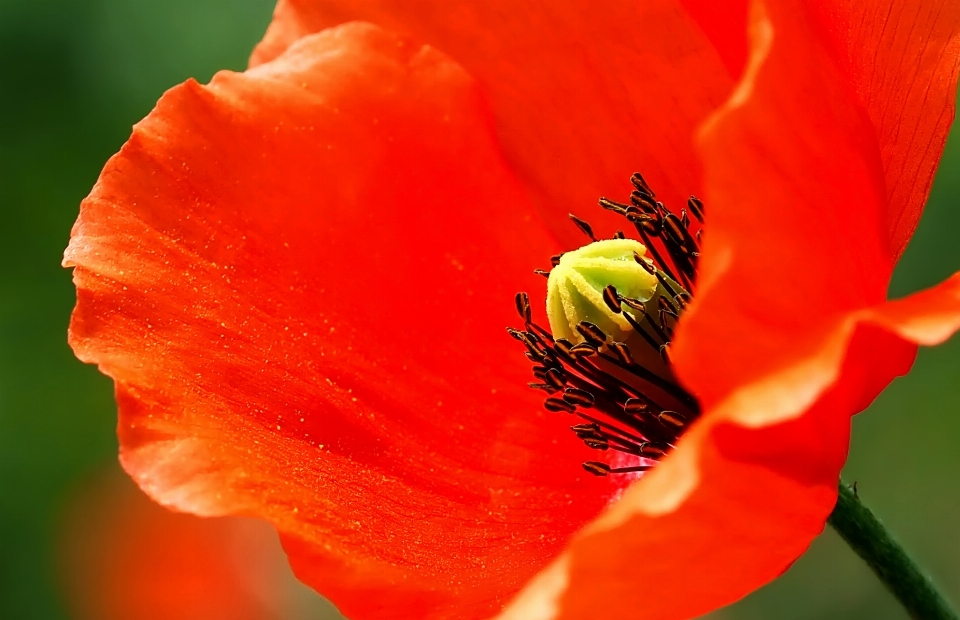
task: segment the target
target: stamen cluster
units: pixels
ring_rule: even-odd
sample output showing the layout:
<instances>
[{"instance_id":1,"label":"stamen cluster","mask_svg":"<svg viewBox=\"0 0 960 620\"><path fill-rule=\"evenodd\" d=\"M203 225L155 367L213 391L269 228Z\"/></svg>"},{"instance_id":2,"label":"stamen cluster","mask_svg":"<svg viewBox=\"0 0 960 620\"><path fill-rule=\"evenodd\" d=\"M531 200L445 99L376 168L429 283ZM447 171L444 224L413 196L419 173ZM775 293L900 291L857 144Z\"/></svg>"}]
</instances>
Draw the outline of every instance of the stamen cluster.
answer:
<instances>
[{"instance_id":1,"label":"stamen cluster","mask_svg":"<svg viewBox=\"0 0 960 620\"><path fill-rule=\"evenodd\" d=\"M548 411L569 413L580 419L569 428L590 449L621 454L614 464L590 460L583 463L584 470L596 475L647 471L674 446L683 432L701 413L696 399L678 384L670 367L669 347L677 321L690 300L696 277L701 231L692 232L687 209L676 215L659 202L641 175L637 172L630 178L634 188L628 205L601 198L600 206L624 216L634 227L653 259L634 252L634 259L659 281L657 297L646 302L621 295L613 285L604 286L602 298L609 311L624 318L633 330L616 340L591 321L581 321L574 327L582 340L577 342L557 337L533 320L529 296L525 291L516 295L517 310L524 323L524 330L508 328L509 334L525 345L536 381L527 384L548 394L543 405ZM692 195L686 206L699 224L703 222L703 204ZM571 215L572 222L594 242L598 241L589 223ZM551 257L555 268L560 262L561 256ZM614 238L625 239L624 233L618 230Z\"/></svg>"}]
</instances>

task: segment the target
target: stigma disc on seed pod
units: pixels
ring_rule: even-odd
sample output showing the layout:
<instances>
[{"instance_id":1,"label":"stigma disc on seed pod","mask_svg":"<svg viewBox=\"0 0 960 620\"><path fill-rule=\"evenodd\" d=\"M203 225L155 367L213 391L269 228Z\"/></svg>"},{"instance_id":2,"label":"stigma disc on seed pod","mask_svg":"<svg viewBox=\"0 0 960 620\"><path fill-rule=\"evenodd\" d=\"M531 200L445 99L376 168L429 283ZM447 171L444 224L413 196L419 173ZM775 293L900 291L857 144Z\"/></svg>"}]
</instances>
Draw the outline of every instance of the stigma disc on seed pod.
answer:
<instances>
[{"instance_id":1,"label":"stigma disc on seed pod","mask_svg":"<svg viewBox=\"0 0 960 620\"><path fill-rule=\"evenodd\" d=\"M614 286L619 296L640 302L646 302L653 298L657 290L658 280L649 270L637 262L637 258L643 259L646 255L646 247L640 242L630 239L611 239L597 241L562 255L557 265L551 271L548 279L547 312L549 323L554 336L578 343L585 340L576 328L583 320L592 323L616 340L632 328L622 315L612 310L604 299L604 290L609 286Z\"/></svg>"}]
</instances>

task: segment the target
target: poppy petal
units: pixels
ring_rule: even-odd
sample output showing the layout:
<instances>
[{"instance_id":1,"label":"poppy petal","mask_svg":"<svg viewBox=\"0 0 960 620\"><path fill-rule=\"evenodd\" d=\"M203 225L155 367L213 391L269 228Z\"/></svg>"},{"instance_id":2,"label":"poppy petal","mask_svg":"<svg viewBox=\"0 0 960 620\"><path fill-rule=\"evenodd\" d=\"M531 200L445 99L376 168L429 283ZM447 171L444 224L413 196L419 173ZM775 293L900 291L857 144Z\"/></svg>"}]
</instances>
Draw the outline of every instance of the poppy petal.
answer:
<instances>
[{"instance_id":1,"label":"poppy petal","mask_svg":"<svg viewBox=\"0 0 960 620\"><path fill-rule=\"evenodd\" d=\"M695 617L736 600L780 575L820 532L835 503L837 479L847 455L850 414L862 410L896 376L904 374L912 364L917 344L936 345L960 328L960 277L958 273L938 287L866 310L850 318L817 360L809 360L805 367L713 412L681 440L676 452L647 477L627 490L625 495L574 540L563 555L537 577L498 618L502 620L586 620L619 617L672 620ZM830 387L797 417L772 424L764 420L745 417L743 403L788 401L802 391L796 385L815 367L837 370Z\"/></svg>"},{"instance_id":2,"label":"poppy petal","mask_svg":"<svg viewBox=\"0 0 960 620\"><path fill-rule=\"evenodd\" d=\"M578 469L590 452L569 437L568 421L542 410L542 397L526 387L531 365L503 327L520 322L513 309L515 291L545 284L530 272L558 249L502 157L482 97L462 69L432 48L415 46L370 24L351 23L302 39L275 60L242 74L220 73L208 87L189 82L170 90L108 165L81 210L64 263L73 266L79 301L71 323L70 340L79 358L94 363L116 380L122 464L146 492L164 504L204 515L236 513L262 516L278 526L296 572L353 618L480 616L489 614L562 548L570 534L598 513L624 482L594 479Z\"/></svg>"},{"instance_id":3,"label":"poppy petal","mask_svg":"<svg viewBox=\"0 0 960 620\"><path fill-rule=\"evenodd\" d=\"M887 215L891 248L895 257L901 255L916 228L952 123L960 64L956 61L960 53L960 5L950 0L880 2L873 0L847 0L843 2L809 2L805 6L812 33L824 41L827 52L842 72L851 92L866 112L873 127L886 179ZM684 7L697 22L723 59L731 75L739 76L746 57L746 40L744 36L747 2L718 3L707 0L681 0ZM928 110L940 110L941 114L931 114Z\"/></svg>"},{"instance_id":4,"label":"poppy petal","mask_svg":"<svg viewBox=\"0 0 960 620\"><path fill-rule=\"evenodd\" d=\"M818 355L850 317L884 302L895 259L888 237L888 204L886 168L869 118L832 55L832 48L817 34L818 22L801 5L787 1L760 4L752 23L752 57L740 84L726 105L704 127L700 136L706 171L708 216L698 292L680 327L673 352L679 373L709 409L752 383ZM918 116L953 116L952 102L932 99ZM824 375L806 400L793 399L791 416L828 387L831 375ZM958 61L960 50L947 46L942 51ZM702 359L725 359L727 364L702 364Z\"/></svg>"},{"instance_id":5,"label":"poppy petal","mask_svg":"<svg viewBox=\"0 0 960 620\"><path fill-rule=\"evenodd\" d=\"M916 228L953 120L960 61L960 3L950 0L899 0L894 2L871 0L849 0L839 3L809 3L811 26L823 40L873 125L886 179L887 217L891 248L895 257L901 255Z\"/></svg>"},{"instance_id":6,"label":"poppy petal","mask_svg":"<svg viewBox=\"0 0 960 620\"><path fill-rule=\"evenodd\" d=\"M726 66L696 22L675 0L608 3L599 11L595 2L538 3L535 7L520 6L508 0L459 3L454 7L441 1L415 3L296 0L280 0L267 35L252 57L252 65L274 57L299 37L345 21L360 19L406 33L447 53L475 77L491 105L506 156L560 240L573 248L583 243L565 216L572 211L608 228L623 227L623 220L594 208L600 195L617 198L629 192L628 177L640 169L667 205L683 205L690 193L700 193L701 163L694 150L694 129L727 98L734 82Z\"/></svg>"},{"instance_id":7,"label":"poppy petal","mask_svg":"<svg viewBox=\"0 0 960 620\"><path fill-rule=\"evenodd\" d=\"M746 34L749 2L744 0L729 0L721 3L713 0L679 0L683 7L703 31L717 51L727 68L730 75L740 78L747 59L748 50Z\"/></svg>"},{"instance_id":8,"label":"poppy petal","mask_svg":"<svg viewBox=\"0 0 960 620\"><path fill-rule=\"evenodd\" d=\"M849 416L867 406L889 381L910 369L918 345L942 342L960 326L960 274L936 287L892 303L884 300L894 259L888 240L884 163L873 136L874 128L798 2L756 3L751 15L751 56L740 85L724 108L704 127L701 142L705 162L708 218L699 290L679 329L673 355L679 374L705 404L705 418L682 439L675 452L573 541L567 552L526 589L505 612L503 618L688 618L731 602L780 575L820 532L835 502L836 486L848 447ZM934 100L919 114L952 116L952 103Z\"/></svg>"}]
</instances>

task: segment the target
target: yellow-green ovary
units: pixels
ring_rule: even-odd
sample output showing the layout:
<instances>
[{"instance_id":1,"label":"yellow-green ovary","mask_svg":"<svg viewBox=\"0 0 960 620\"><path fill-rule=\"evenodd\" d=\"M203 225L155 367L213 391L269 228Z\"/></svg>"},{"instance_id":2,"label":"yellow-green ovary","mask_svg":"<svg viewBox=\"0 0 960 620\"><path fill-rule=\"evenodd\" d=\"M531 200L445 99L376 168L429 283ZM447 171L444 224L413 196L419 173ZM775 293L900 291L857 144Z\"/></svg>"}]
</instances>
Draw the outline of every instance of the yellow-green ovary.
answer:
<instances>
[{"instance_id":1,"label":"yellow-green ovary","mask_svg":"<svg viewBox=\"0 0 960 620\"><path fill-rule=\"evenodd\" d=\"M658 279L635 260L635 253L642 257L646 257L646 247L633 239L612 239L597 241L562 256L557 266L551 271L548 282L547 315L554 337L567 339L576 344L584 340L576 330L577 323L584 321L594 323L615 340L621 340L632 329L624 317L611 311L603 300L603 289L612 284L621 296L646 302L656 294Z\"/></svg>"}]
</instances>

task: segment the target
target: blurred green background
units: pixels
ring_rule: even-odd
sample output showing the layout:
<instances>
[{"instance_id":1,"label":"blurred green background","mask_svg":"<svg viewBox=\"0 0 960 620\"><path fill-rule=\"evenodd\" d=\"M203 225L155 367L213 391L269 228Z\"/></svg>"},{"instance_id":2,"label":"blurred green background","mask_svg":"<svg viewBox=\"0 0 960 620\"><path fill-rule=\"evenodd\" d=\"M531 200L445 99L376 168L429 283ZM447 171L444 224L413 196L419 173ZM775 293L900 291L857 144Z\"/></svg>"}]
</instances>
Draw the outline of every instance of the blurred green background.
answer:
<instances>
[{"instance_id":1,"label":"blurred green background","mask_svg":"<svg viewBox=\"0 0 960 620\"><path fill-rule=\"evenodd\" d=\"M70 617L58 586L56 534L64 500L79 481L115 461L114 412L110 381L73 359L64 334L74 299L69 273L58 265L80 202L93 184L105 160L115 152L165 89L191 76L205 82L220 68L240 69L268 23L273 0L0 0L0 327L0 618L50 620ZM883 518L954 601L960 601L960 390L956 381L960 367L960 340L922 353L913 372L890 387L866 413L856 419L846 479L858 481L861 497ZM822 618L898 619L907 617L872 575L832 531L827 531L784 577L733 606L710 615L715 620ZM892 294L899 295L933 284L960 268L960 209L960 131L949 144L921 227L896 273Z\"/></svg>"}]
</instances>

